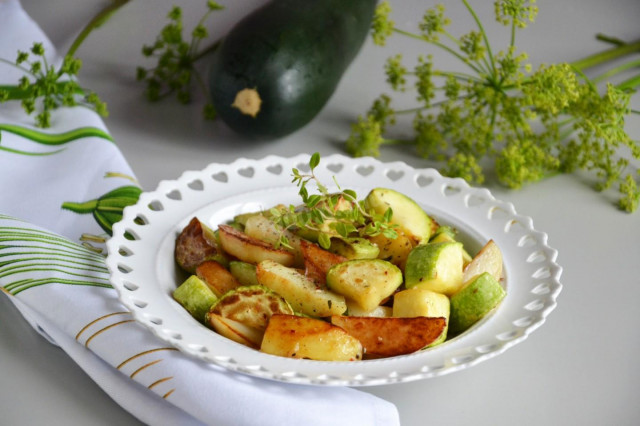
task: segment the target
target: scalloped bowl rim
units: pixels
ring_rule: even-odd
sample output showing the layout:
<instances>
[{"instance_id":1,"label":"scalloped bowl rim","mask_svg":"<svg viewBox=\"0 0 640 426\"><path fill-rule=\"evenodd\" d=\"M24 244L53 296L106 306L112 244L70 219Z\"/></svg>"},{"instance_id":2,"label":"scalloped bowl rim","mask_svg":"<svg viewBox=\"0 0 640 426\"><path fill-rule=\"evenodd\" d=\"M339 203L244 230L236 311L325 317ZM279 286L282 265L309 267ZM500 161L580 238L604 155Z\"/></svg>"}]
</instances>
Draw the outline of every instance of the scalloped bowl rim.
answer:
<instances>
[{"instance_id":1,"label":"scalloped bowl rim","mask_svg":"<svg viewBox=\"0 0 640 426\"><path fill-rule=\"evenodd\" d=\"M412 381L439 376L467 368L498 355L524 340L541 325L555 308L562 285L559 280L563 269L556 263L557 251L547 245L547 234L536 230L530 217L519 215L512 204L498 200L486 189L471 187L462 179L444 177L432 168L413 168L402 162L384 162L368 157L355 159L338 154L324 157L315 171L323 182L331 182L333 175L341 185L362 193L379 186L395 188L414 199L439 221L457 227L465 245L477 251L488 239L494 239L503 252L507 296L495 310L466 332L438 346L409 355L383 359L348 362L334 362L292 359L270 355L245 347L219 335L200 324L172 299L171 292L179 283L177 268L173 259L173 244L178 233L194 215L214 227L236 214L279 203L297 202L297 189L291 182L289 171L292 167L305 168L310 156L303 154L294 157L267 156L259 160L241 158L229 164L213 163L200 171L186 171L179 179L162 181L155 191L144 192L136 204L125 208L122 220L113 226L113 237L107 241L107 263L112 283L121 301L132 313L135 319L164 341L191 356L233 371L282 382L335 386L369 386Z\"/></svg>"}]
</instances>

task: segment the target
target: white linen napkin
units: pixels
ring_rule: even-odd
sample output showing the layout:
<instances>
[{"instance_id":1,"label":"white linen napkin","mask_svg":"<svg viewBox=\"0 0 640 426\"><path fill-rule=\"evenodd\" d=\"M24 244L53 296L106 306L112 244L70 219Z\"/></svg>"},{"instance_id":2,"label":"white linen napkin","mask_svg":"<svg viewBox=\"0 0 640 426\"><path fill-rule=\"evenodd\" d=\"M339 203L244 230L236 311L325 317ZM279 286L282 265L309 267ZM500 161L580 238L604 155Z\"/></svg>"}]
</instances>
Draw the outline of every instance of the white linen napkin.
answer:
<instances>
[{"instance_id":1,"label":"white linen napkin","mask_svg":"<svg viewBox=\"0 0 640 426\"><path fill-rule=\"evenodd\" d=\"M32 326L47 339L60 347L108 394L120 405L143 422L153 425L194 425L198 424L271 425L399 425L396 406L367 393L349 388L295 385L260 379L230 372L187 356L162 342L144 327L134 321L109 284L104 258L104 242L109 236L109 226L119 215L125 204L134 202L139 192L133 174L101 120L94 112L82 107L62 108L53 112L51 128L39 129L33 125L33 119L23 112L19 102L11 101L0 105L0 287ZM43 42L49 63L60 63L54 48L38 26L22 9L18 0L0 0L0 57L14 62L18 50L28 51L34 42ZM0 62L0 85L16 84L23 72Z\"/></svg>"}]
</instances>

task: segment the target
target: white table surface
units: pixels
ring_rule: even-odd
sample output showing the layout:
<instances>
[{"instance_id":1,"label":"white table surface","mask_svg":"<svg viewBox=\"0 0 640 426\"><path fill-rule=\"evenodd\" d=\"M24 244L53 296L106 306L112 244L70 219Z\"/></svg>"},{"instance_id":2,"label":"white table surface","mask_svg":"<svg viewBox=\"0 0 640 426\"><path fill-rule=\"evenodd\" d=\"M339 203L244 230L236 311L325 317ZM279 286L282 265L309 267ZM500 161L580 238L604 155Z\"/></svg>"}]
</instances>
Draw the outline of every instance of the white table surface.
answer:
<instances>
[{"instance_id":1,"label":"white table surface","mask_svg":"<svg viewBox=\"0 0 640 426\"><path fill-rule=\"evenodd\" d=\"M430 424L447 425L631 425L640 422L640 308L640 281L638 263L640 256L640 212L630 216L614 208L610 195L593 192L590 180L572 176L558 176L513 193L489 181L487 185L498 198L514 203L519 213L534 217L535 227L549 234L549 244L558 250L564 288L548 321L525 341L497 357L460 372L429 380L363 389L397 404L403 426ZM334 97L312 124L291 136L267 143L248 143L230 133L221 123L202 122L198 106L184 107L173 101L150 105L142 97L142 86L135 81L135 66L144 63L139 50L144 43L151 43L164 22L166 13L174 3L183 5L188 30L204 8L203 1L134 0L88 39L78 53L84 64L80 77L83 85L97 91L112 112L106 123L145 190L155 189L160 180L177 178L184 170L204 168L209 162L230 162L240 156L260 158L268 154L288 156L303 152L340 153L351 122L370 105L375 96L388 90L383 84L382 66L386 57L402 51L408 59L416 56L423 45L395 36L384 49L368 41L342 81ZM134 425L140 423L116 404L60 350L45 341L31 329L5 297L0 298L0 425ZM520 34L520 47L529 53L534 64L573 60L606 47L593 37L599 31L631 41L639 38L640 3L636 0L538 0L540 12L536 23ZM24 7L58 46L66 46L80 27L104 0L23 0ZM223 34L242 14L263 1L227 1L227 10L210 22L213 35ZM396 1L395 21L408 29L433 2L408 0ZM489 25L492 41L508 31L493 24L493 2L474 0L470 1ZM458 0L444 1L456 26L466 29L472 24ZM382 161L403 160L420 168L428 164L399 150L383 150ZM640 137L640 116L627 123L630 134ZM455 63L429 48L442 69ZM632 102L640 110L640 96Z\"/></svg>"}]
</instances>

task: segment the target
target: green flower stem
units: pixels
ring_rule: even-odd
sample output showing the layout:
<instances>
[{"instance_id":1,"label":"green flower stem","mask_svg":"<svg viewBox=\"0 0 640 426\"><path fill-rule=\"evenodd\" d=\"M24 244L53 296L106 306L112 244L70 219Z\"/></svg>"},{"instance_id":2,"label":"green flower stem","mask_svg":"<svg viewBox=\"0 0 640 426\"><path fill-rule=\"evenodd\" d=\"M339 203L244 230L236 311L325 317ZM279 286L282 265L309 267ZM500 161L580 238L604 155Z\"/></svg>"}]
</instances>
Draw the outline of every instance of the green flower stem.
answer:
<instances>
[{"instance_id":1,"label":"green flower stem","mask_svg":"<svg viewBox=\"0 0 640 426\"><path fill-rule=\"evenodd\" d=\"M637 41L616 46L607 50L588 56L580 60L571 63L572 66L582 70L596 66L633 53L640 52L640 40Z\"/></svg>"},{"instance_id":2,"label":"green flower stem","mask_svg":"<svg viewBox=\"0 0 640 426\"><path fill-rule=\"evenodd\" d=\"M33 97L33 93L31 88L25 90L20 88L16 85L0 85L0 92L4 92L8 96L6 100L20 100L27 99ZM63 93L65 87L74 83L67 81L55 82L55 84L58 88L57 93ZM85 91L80 88L78 88L73 91L77 94L84 95ZM11 65L15 66L15 64L8 63Z\"/></svg>"},{"instance_id":3,"label":"green flower stem","mask_svg":"<svg viewBox=\"0 0 640 426\"><path fill-rule=\"evenodd\" d=\"M202 51L198 52L199 45L202 38L197 37L193 37L192 42L190 47L190 51L189 56L193 57L192 61L194 62L206 55L208 53L216 50L220 44L222 39L218 40L208 47ZM202 16L196 27L203 26L206 21L210 15L216 9L208 9L206 13Z\"/></svg>"},{"instance_id":4,"label":"green flower stem","mask_svg":"<svg viewBox=\"0 0 640 426\"><path fill-rule=\"evenodd\" d=\"M476 82L480 83L485 81L473 75L460 72L446 72L435 70L432 71L432 75L443 77L453 77L460 81L469 82ZM406 75L411 76L417 76L419 73L407 71Z\"/></svg>"},{"instance_id":5,"label":"green flower stem","mask_svg":"<svg viewBox=\"0 0 640 426\"><path fill-rule=\"evenodd\" d=\"M398 28L394 28L393 31L399 34L412 38L419 40L424 41L438 47L446 51L466 64L477 73L481 75L485 75L487 71L477 67L460 54L451 48L443 44L436 41L430 40L427 38Z\"/></svg>"},{"instance_id":6,"label":"green flower stem","mask_svg":"<svg viewBox=\"0 0 640 426\"><path fill-rule=\"evenodd\" d=\"M640 75L637 75L617 85L618 88L622 90L632 90L639 86L640 86Z\"/></svg>"},{"instance_id":7,"label":"green flower stem","mask_svg":"<svg viewBox=\"0 0 640 426\"><path fill-rule=\"evenodd\" d=\"M100 26L116 11L131 0L112 0L111 4L107 6L95 15L91 21L86 25L76 38L68 50L66 56L73 56L76 51L92 31Z\"/></svg>"},{"instance_id":8,"label":"green flower stem","mask_svg":"<svg viewBox=\"0 0 640 426\"><path fill-rule=\"evenodd\" d=\"M516 30L517 28L515 19L512 19L511 24L511 31L510 42L509 46L512 48L516 47L515 46Z\"/></svg>"},{"instance_id":9,"label":"green flower stem","mask_svg":"<svg viewBox=\"0 0 640 426\"><path fill-rule=\"evenodd\" d=\"M26 74L28 74L34 76L30 69L24 67L16 63L15 63L3 58L0 58L0 63L3 63L9 65L22 71ZM7 86L10 87L15 87L13 86Z\"/></svg>"},{"instance_id":10,"label":"green flower stem","mask_svg":"<svg viewBox=\"0 0 640 426\"><path fill-rule=\"evenodd\" d=\"M630 61L611 69L604 73L592 79L592 81L596 83L607 79L620 73L632 68L636 67L640 67L640 60L633 60L635 61Z\"/></svg>"},{"instance_id":11,"label":"green flower stem","mask_svg":"<svg viewBox=\"0 0 640 426\"><path fill-rule=\"evenodd\" d=\"M596 38L597 40L612 44L612 45L619 46L627 44L626 42L616 37L608 36L609 35L598 33L600 34L596 34Z\"/></svg>"},{"instance_id":12,"label":"green flower stem","mask_svg":"<svg viewBox=\"0 0 640 426\"><path fill-rule=\"evenodd\" d=\"M479 18L472 7L468 4L467 0L463 0L464 5L468 10L477 24L480 32L481 33L487 49L487 54L490 60L490 74L495 77L496 71L495 62L494 58L488 38L483 26Z\"/></svg>"}]
</instances>

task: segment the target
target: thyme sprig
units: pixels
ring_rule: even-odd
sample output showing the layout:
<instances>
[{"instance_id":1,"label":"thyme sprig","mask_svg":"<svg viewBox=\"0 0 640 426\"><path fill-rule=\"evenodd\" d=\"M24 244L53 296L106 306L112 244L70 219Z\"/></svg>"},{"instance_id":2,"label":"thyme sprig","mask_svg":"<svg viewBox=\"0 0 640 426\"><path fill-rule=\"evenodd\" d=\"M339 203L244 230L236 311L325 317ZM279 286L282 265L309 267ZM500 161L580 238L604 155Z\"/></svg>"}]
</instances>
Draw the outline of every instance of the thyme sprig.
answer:
<instances>
[{"instance_id":1,"label":"thyme sprig","mask_svg":"<svg viewBox=\"0 0 640 426\"><path fill-rule=\"evenodd\" d=\"M269 212L272 221L281 227L281 232L278 245L290 247L287 231L292 230L303 230L317 233L318 242L321 247L328 249L331 245L331 237L338 237L347 238L356 236L360 237L371 236L382 234L388 238L393 239L397 237L396 225L391 223L393 212L391 208L387 209L384 214L380 215L367 208L365 200L359 200L356 191L349 189L342 189L334 177L334 182L338 189L338 192L330 192L327 186L322 183L314 172L320 161L320 153L314 153L308 163L310 171L305 173L296 168L292 169L292 181L299 189L298 193L302 200L302 205L298 206L290 205L285 208L271 208ZM310 193L309 187L312 183L316 185L317 193Z\"/></svg>"}]
</instances>

